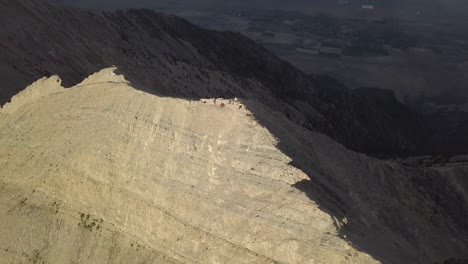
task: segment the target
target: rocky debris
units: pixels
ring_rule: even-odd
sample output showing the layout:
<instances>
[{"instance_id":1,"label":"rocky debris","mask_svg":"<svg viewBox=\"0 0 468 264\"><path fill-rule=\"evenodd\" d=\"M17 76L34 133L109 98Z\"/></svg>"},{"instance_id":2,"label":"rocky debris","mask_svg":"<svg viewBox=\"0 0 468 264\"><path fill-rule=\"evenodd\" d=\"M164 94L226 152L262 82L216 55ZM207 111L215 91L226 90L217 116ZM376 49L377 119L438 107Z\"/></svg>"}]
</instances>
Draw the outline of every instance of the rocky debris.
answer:
<instances>
[{"instance_id":1,"label":"rocky debris","mask_svg":"<svg viewBox=\"0 0 468 264\"><path fill-rule=\"evenodd\" d=\"M240 110L245 109L243 104L236 98L227 99L223 98L214 98L212 99L201 99L200 101L205 104L209 105L213 105L221 107L221 108L236 109Z\"/></svg>"}]
</instances>

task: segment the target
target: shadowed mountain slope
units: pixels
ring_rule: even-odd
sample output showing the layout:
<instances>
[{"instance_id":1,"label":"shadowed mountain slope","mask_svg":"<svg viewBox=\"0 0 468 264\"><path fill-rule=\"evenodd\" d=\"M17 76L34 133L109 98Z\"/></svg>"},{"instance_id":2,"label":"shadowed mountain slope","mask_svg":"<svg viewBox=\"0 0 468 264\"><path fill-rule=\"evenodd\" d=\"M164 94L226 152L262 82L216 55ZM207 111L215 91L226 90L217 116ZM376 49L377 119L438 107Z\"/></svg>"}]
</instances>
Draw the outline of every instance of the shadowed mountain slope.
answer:
<instances>
[{"instance_id":1,"label":"shadowed mountain slope","mask_svg":"<svg viewBox=\"0 0 468 264\"><path fill-rule=\"evenodd\" d=\"M44 75L59 74L63 79L65 86L71 86L92 73L105 67L116 65L137 88L164 96L193 98L212 97L229 97L258 98L271 107L281 111L298 124L312 130L323 132L337 139L348 147L361 152L399 155L417 152L424 137L418 122L407 109L390 97L388 108L374 108L375 104L365 96L349 91L341 84L318 77L308 76L275 56L253 41L237 33L211 31L199 28L178 17L160 14L150 10L136 10L109 12L100 12L60 8L29 0L13 1L1 0L0 22L4 25L0 30L0 39L4 50L10 51L0 54L0 68L5 75L1 82L0 99L4 103L25 86ZM398 118L388 118L395 107L406 112Z\"/></svg>"}]
</instances>

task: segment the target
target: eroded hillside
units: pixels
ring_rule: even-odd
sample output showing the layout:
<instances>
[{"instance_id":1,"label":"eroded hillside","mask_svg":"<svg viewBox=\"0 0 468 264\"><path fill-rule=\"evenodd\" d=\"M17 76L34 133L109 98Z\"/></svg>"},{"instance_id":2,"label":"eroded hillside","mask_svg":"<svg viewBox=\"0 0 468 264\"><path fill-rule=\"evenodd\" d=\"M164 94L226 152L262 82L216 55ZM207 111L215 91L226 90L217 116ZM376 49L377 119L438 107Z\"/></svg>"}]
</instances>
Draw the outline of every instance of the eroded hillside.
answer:
<instances>
[{"instance_id":1,"label":"eroded hillside","mask_svg":"<svg viewBox=\"0 0 468 264\"><path fill-rule=\"evenodd\" d=\"M69 263L352 263L426 263L454 257L466 257L466 214L467 203L465 170L460 168L439 172L410 170L349 151L326 136L301 128L278 112L274 113L257 101L248 100L210 99L195 100L163 98L134 89L116 69L107 69L93 75L74 87L64 90L58 77L43 78L16 96L0 112L0 251L0 260L8 262Z\"/></svg>"}]
</instances>

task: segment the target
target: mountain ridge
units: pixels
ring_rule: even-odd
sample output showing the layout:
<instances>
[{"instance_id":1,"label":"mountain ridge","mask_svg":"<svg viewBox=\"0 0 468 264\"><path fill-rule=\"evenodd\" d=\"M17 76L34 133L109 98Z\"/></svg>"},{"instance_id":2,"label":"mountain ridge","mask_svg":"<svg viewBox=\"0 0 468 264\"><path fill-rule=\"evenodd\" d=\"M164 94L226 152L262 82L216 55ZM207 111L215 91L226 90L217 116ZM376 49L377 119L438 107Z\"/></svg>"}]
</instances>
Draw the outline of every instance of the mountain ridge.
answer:
<instances>
[{"instance_id":1,"label":"mountain ridge","mask_svg":"<svg viewBox=\"0 0 468 264\"><path fill-rule=\"evenodd\" d=\"M377 263L432 263L454 258L467 258L468 228L466 221L468 211L467 166L420 168L408 168L395 162L379 160L345 148L350 144L377 141L376 150L393 143L400 153L412 149L411 133L398 135L401 124L391 120L393 113L406 113L390 94L373 89L353 92L330 78L305 76L241 35L205 31L176 18L146 10L107 12L57 8L30 0L0 1L0 44L10 52L0 53L0 70L5 72L1 94L14 94L34 82L0 110L0 200L0 229L7 235L0 237L0 246L10 262L42 260L50 262L128 262L135 258L141 262L261 262L299 263L314 260L320 263ZM249 75L248 68L263 65L264 73ZM209 49L200 51L210 41L217 49L209 56ZM195 39L199 32L207 39ZM255 52L236 44L244 43ZM222 55L224 45L230 54ZM235 63L235 54L243 60Z\"/></svg>"},{"instance_id":2,"label":"mountain ridge","mask_svg":"<svg viewBox=\"0 0 468 264\"><path fill-rule=\"evenodd\" d=\"M67 89L61 87L58 76L37 81L0 110L0 162L7 165L0 168L1 210L6 213L0 219L0 227L7 235L0 238L0 247L7 252L7 260L14 261L37 258L46 261L124 262L130 258L157 261L161 263L200 261L204 262L213 257L224 263L248 261L290 263L306 263L313 259L321 263L346 263L353 260L362 263L424 263L465 256L467 226L465 222L468 203L466 168L410 169L391 162L380 161L348 150L325 135L307 130L255 100L209 99L190 100L156 96L134 88L115 67L96 72L77 86ZM99 241L100 245L91 250L88 241ZM62 241L70 236L75 238L71 244ZM23 239L24 235L33 233L35 239ZM147 211L153 212L151 220L147 220ZM108 248L119 247L121 254ZM231 203L219 209L218 203Z\"/></svg>"},{"instance_id":3,"label":"mountain ridge","mask_svg":"<svg viewBox=\"0 0 468 264\"><path fill-rule=\"evenodd\" d=\"M320 262L343 262L349 251L351 258L366 263L376 263L369 256L354 249L338 236L333 219L319 209L303 194L290 185L308 178L304 173L288 164L291 160L274 146L276 139L254 120L248 110L228 103L223 109L211 99L196 101L159 97L134 89L111 69L105 69L91 76L81 85L55 93L48 93L48 85L57 86L56 77L35 82L11 104L0 110L0 138L4 147L0 148L0 160L7 165L0 168L0 210L4 213L0 219L0 228L5 235L0 238L0 248L7 253L0 259L12 262L36 259L47 262L139 262L178 263L211 262L234 263L255 261L261 263L299 263L314 259ZM321 240L334 245L330 248L318 246ZM25 233L34 234L31 238L24 237ZM29 153L30 159L21 153Z\"/></svg>"},{"instance_id":4,"label":"mountain ridge","mask_svg":"<svg viewBox=\"0 0 468 264\"><path fill-rule=\"evenodd\" d=\"M371 109L380 118L373 119L363 118L358 112L368 112L374 104L360 95L347 90L342 84L307 75L281 60L253 41L239 34L230 32L219 32L202 29L172 15L163 15L150 10L134 10L110 12L59 8L36 2L34 8L30 8L27 1L12 2L3 0L0 4L3 10L2 21L6 26L1 33L2 41L11 52L0 56L0 68L7 73L2 85L5 89L0 90L0 97L4 103L26 85L45 75L60 74L65 86L72 86L87 76L105 67L117 65L127 78L139 89L166 96L193 98L216 97L233 97L256 98L275 109L282 111L297 123L307 128L325 133L337 139L348 147L365 153L384 152L390 155L406 155L417 152L421 144L422 128L417 125L408 125L413 120L412 113L408 111L403 122L394 119L382 118L392 109ZM372 139L372 146L366 146L367 139ZM14 9L17 14L13 17L9 15ZM393 107L400 107L396 101ZM21 27L21 35L16 29ZM79 40L72 36L82 36ZM350 120L356 123L350 125Z\"/></svg>"}]
</instances>

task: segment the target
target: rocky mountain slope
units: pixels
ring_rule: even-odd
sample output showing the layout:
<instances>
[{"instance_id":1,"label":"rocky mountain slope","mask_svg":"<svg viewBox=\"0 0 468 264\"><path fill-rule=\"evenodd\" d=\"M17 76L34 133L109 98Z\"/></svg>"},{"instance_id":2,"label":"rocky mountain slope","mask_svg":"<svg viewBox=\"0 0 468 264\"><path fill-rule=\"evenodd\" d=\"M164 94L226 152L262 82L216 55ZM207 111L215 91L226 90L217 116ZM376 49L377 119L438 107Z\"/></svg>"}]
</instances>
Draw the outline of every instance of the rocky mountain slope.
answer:
<instances>
[{"instance_id":1,"label":"rocky mountain slope","mask_svg":"<svg viewBox=\"0 0 468 264\"><path fill-rule=\"evenodd\" d=\"M306 130L254 100L203 99L199 100L164 98L137 90L115 69L107 69L91 76L75 87L64 89L58 76L41 79L16 96L0 112L0 233L0 262L12 263L218 263L427 263L455 257L466 258L468 197L467 169L411 170L349 151L326 136Z\"/></svg>"},{"instance_id":2,"label":"rocky mountain slope","mask_svg":"<svg viewBox=\"0 0 468 264\"><path fill-rule=\"evenodd\" d=\"M1 81L0 102L6 102L16 93L32 82L45 75L60 74L66 87L74 85L90 74L103 68L116 65L137 88L161 95L190 98L221 97L240 97L260 100L267 105L284 113L294 122L311 130L323 132L335 138L350 148L361 152L405 155L416 152L424 145L424 133L416 118L390 95L384 107L375 107L375 103L366 96L350 91L335 81L307 75L281 60L253 41L237 33L208 31L197 27L178 17L160 14L150 10L137 10L105 12L60 8L31 0L10 1L0 0L0 44L5 52L0 54L0 68L4 74ZM391 117L393 112L403 112L396 118Z\"/></svg>"},{"instance_id":3,"label":"rocky mountain slope","mask_svg":"<svg viewBox=\"0 0 468 264\"><path fill-rule=\"evenodd\" d=\"M332 138L338 139L350 148L371 152L400 153L415 150L419 135L418 126L411 127L413 118L388 92L372 89L350 91L332 79L305 75L241 35L202 30L178 18L143 9L110 13L57 8L32 0L0 1L0 44L5 52L0 53L1 97L5 102L22 90L0 109L0 256L0 262L65 263L335 263L431 263L451 259L468 259L468 191L467 168L462 166L414 169L375 159L349 150Z\"/></svg>"},{"instance_id":4,"label":"rocky mountain slope","mask_svg":"<svg viewBox=\"0 0 468 264\"><path fill-rule=\"evenodd\" d=\"M66 90L60 86L60 80L56 77L40 80L17 96L1 111L0 132L1 143L0 156L1 216L0 262L70 263L306 263L310 261L344 263L349 260L365 263L374 263L371 257L357 251L347 242L339 237L333 218L324 212L304 194L291 185L308 178L304 173L288 164L292 160L275 147L276 139L253 119L249 111L236 102L221 108L211 100L193 101L158 97L134 90L121 76L116 76L110 68L92 76L76 87Z\"/></svg>"}]
</instances>

